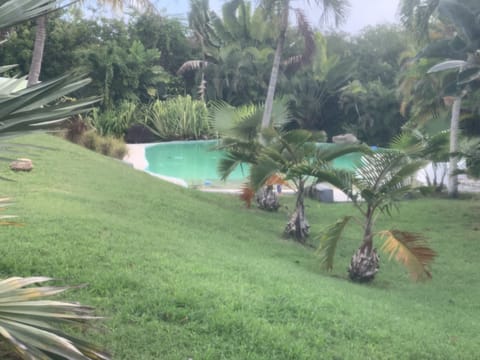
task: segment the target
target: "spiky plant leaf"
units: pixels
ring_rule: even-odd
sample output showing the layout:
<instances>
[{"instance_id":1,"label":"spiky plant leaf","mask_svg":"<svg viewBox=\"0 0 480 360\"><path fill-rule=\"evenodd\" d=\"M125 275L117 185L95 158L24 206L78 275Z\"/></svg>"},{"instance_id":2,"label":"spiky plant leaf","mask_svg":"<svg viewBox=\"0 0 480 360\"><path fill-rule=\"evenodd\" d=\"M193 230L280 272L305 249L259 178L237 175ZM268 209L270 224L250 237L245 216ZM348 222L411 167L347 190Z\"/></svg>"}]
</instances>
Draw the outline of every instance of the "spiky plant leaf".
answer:
<instances>
[{"instance_id":1,"label":"spiky plant leaf","mask_svg":"<svg viewBox=\"0 0 480 360\"><path fill-rule=\"evenodd\" d=\"M436 252L430 247L426 239L420 234L397 230L388 230L380 233L385 239L384 243L380 249L389 255L389 260L394 256L396 260L407 268L411 276L414 281L430 279L432 276L429 269L430 265L436 256Z\"/></svg>"},{"instance_id":2,"label":"spiky plant leaf","mask_svg":"<svg viewBox=\"0 0 480 360\"><path fill-rule=\"evenodd\" d=\"M318 238L320 243L316 253L320 258L320 262L322 266L327 270L333 270L333 261L337 246L338 242L340 239L344 229L347 224L352 217L350 216L346 216L338 220L333 224L324 229Z\"/></svg>"},{"instance_id":3,"label":"spiky plant leaf","mask_svg":"<svg viewBox=\"0 0 480 360\"><path fill-rule=\"evenodd\" d=\"M54 358L74 360L103 360L110 359L109 355L99 348L84 341L68 335L54 326L64 324L79 325L89 320L98 319L93 313L92 308L75 303L47 300L43 300L43 298L63 292L71 287L59 287L45 286L27 287L36 284L40 284L53 280L47 277L33 277L27 278L15 277L0 281L0 334L5 340L9 341L21 356L26 359L50 359Z\"/></svg>"},{"instance_id":4,"label":"spiky plant leaf","mask_svg":"<svg viewBox=\"0 0 480 360\"><path fill-rule=\"evenodd\" d=\"M4 0L0 2L0 28L2 29L9 28L19 23L44 15L75 2L76 0L69 1L61 6L60 1L56 0Z\"/></svg>"}]
</instances>

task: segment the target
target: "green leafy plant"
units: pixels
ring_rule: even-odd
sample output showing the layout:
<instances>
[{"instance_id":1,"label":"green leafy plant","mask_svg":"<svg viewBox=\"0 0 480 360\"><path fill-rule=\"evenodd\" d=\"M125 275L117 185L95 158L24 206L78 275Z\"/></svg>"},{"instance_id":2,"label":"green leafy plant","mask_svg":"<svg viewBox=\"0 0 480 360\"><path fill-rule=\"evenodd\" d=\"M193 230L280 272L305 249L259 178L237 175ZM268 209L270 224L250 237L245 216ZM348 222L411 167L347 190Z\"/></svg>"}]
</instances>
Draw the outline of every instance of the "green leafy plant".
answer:
<instances>
[{"instance_id":1,"label":"green leafy plant","mask_svg":"<svg viewBox=\"0 0 480 360\"><path fill-rule=\"evenodd\" d=\"M200 139L209 137L212 133L208 120L208 111L205 104L200 101L194 100L189 96L180 96L164 101L157 100L145 108L145 120L151 131L157 135L161 140L189 139Z\"/></svg>"},{"instance_id":2,"label":"green leafy plant","mask_svg":"<svg viewBox=\"0 0 480 360\"><path fill-rule=\"evenodd\" d=\"M91 126L96 129L97 133L102 136L113 136L121 139L125 134L128 128L137 121L137 119L140 115L140 111L138 106L135 102L129 101L123 101L115 108L109 109L102 111L98 108L93 110L88 118L88 121Z\"/></svg>"},{"instance_id":3,"label":"green leafy plant","mask_svg":"<svg viewBox=\"0 0 480 360\"><path fill-rule=\"evenodd\" d=\"M425 163L421 161L413 161L403 152L391 150L382 150L370 155L363 155L361 166L357 168L353 175L337 179L339 186L349 197L361 216L357 221L363 226L363 240L361 245L352 257L348 272L351 280L359 282L367 282L373 280L379 269L379 258L373 242L374 237L380 234L387 238L382 249L391 255L408 268L414 280L431 278L429 267L436 254L420 235L406 231L390 230L379 233L374 232L375 222L380 214L392 215L392 211L412 188L412 177ZM354 217L345 217L326 228L319 237L320 243L317 253L320 257L322 265L328 270L332 269L336 246L346 225Z\"/></svg>"}]
</instances>

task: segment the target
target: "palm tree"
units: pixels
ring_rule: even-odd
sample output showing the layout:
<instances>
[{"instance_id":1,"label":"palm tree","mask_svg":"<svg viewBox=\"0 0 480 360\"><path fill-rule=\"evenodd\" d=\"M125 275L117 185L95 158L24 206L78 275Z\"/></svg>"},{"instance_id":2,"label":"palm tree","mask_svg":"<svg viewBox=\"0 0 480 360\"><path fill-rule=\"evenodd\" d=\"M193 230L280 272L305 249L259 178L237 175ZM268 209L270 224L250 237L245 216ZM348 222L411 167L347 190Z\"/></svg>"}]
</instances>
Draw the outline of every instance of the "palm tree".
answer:
<instances>
[{"instance_id":1,"label":"palm tree","mask_svg":"<svg viewBox=\"0 0 480 360\"><path fill-rule=\"evenodd\" d=\"M427 245L425 241L420 235L394 229L378 233L374 232L375 223L379 214L383 213L391 216L392 210L397 207L397 203L411 190L411 177L424 165L424 161L411 161L405 153L392 150L383 150L370 155L363 156L361 165L357 168L353 176L339 179L344 184L340 187L348 195L356 209L360 212L361 218L357 221L363 225L363 239L361 245L352 257L348 271L350 279L357 282L367 282L373 280L379 269L379 258L373 240L376 235L383 235L387 239L382 249L388 251L392 256L396 254L397 259L408 267L414 279L427 278L431 277L428 267L435 254ZM333 266L333 259L337 244L346 225L352 217L348 216L339 220L334 224L326 228L320 237L320 245L318 251L323 265L330 270Z\"/></svg>"},{"instance_id":2,"label":"palm tree","mask_svg":"<svg viewBox=\"0 0 480 360\"><path fill-rule=\"evenodd\" d=\"M181 75L190 71L198 71L200 76L199 97L203 100L210 100L221 99L235 105L243 104L256 101L259 93L266 87L261 75L269 57L273 52L270 46L273 42L274 36L271 25L265 21L264 8L258 7L252 11L250 3L243 0L231 0L224 3L221 17L209 9L209 4L207 0L194 0L190 4L191 8L188 17L194 40L200 48L201 58L186 61L179 69L177 73Z\"/></svg>"},{"instance_id":3,"label":"palm tree","mask_svg":"<svg viewBox=\"0 0 480 360\"><path fill-rule=\"evenodd\" d=\"M36 20L36 29L33 53L32 54L32 59L28 79L28 86L31 86L39 82L43 58L43 54L47 35L47 14L43 11L39 11ZM150 0L98 0L98 3L102 5L108 5L115 9L121 9L125 6L130 6L142 8L148 8L155 9ZM41 0L36 6L41 9L43 3L57 5L59 4L58 0ZM82 2L85 0L71 0L68 5L69 5L73 2ZM57 8L63 7L62 5Z\"/></svg>"},{"instance_id":4,"label":"palm tree","mask_svg":"<svg viewBox=\"0 0 480 360\"><path fill-rule=\"evenodd\" d=\"M251 168L251 183L255 190L264 185L273 175L278 174L286 181L291 181L295 185L296 195L296 206L284 230L285 235L293 238L301 243L305 243L308 236L310 227L305 214L304 200L307 182L327 182L337 187L344 184L338 180L346 176L347 172L334 169L331 164L334 159L346 154L355 152L369 153L369 148L364 145L343 145L319 146L318 141L325 141L325 134L321 132L313 132L301 129L288 131L277 131L276 138L269 145L262 149L257 161Z\"/></svg>"},{"instance_id":5,"label":"palm tree","mask_svg":"<svg viewBox=\"0 0 480 360\"><path fill-rule=\"evenodd\" d=\"M282 103L276 102L273 108L272 116L274 127L261 130L260 120L263 114L263 106L246 106L235 109L224 104L215 106L212 116L213 122L222 137L222 141L219 148L226 152L227 156L220 161L218 168L223 180L236 168L244 164L248 164L250 172L249 181L249 188L262 194L257 201L261 204L268 203L270 209L278 208L273 191L273 183L290 181L294 184L296 192L296 205L283 233L294 238L304 244L309 233L309 224L305 215L304 199L307 182L315 178L317 182L326 181L339 186L343 184L336 179L343 177L343 172L331 168L331 161L338 157L351 152L368 152L368 147L361 145L318 147L317 142L326 140L324 132L313 132L306 130L283 131L283 127L290 119L288 111ZM259 141L260 134L263 141Z\"/></svg>"},{"instance_id":6,"label":"palm tree","mask_svg":"<svg viewBox=\"0 0 480 360\"><path fill-rule=\"evenodd\" d=\"M265 109L262 118L262 128L270 127L271 122L272 106L279 74L281 62L283 56L286 37L289 24L289 16L291 9L291 0L263 0L262 5L266 10L266 14L277 20L277 37L276 46L267 93L265 103ZM314 41L313 33L303 11L299 9L294 9L297 16L298 29L300 33L304 35L305 41L305 52L304 56L298 56L293 60L302 63L308 63L314 51ZM325 21L332 13L337 26L345 17L346 11L348 4L347 0L314 0L315 4L322 7L323 13L322 17ZM292 60L286 62L291 62Z\"/></svg>"},{"instance_id":7,"label":"palm tree","mask_svg":"<svg viewBox=\"0 0 480 360\"><path fill-rule=\"evenodd\" d=\"M456 60L440 63L430 69L429 73L453 69L457 69L465 75L458 80L452 93L447 94L447 102L451 107L450 146L449 183L448 192L451 197L456 197L458 193L457 165L458 161L458 123L462 106L462 98L469 92L464 85L480 78L480 73L475 70L469 72L474 64L476 65L476 55L480 47L480 26L476 18L480 12L480 3L473 1L449 0L403 0L400 8L402 19L407 28L413 32L419 40L429 40L429 29L434 19L442 21L448 25L452 24L456 31L449 37L433 41L417 55L417 58L426 57L442 57Z\"/></svg>"}]
</instances>

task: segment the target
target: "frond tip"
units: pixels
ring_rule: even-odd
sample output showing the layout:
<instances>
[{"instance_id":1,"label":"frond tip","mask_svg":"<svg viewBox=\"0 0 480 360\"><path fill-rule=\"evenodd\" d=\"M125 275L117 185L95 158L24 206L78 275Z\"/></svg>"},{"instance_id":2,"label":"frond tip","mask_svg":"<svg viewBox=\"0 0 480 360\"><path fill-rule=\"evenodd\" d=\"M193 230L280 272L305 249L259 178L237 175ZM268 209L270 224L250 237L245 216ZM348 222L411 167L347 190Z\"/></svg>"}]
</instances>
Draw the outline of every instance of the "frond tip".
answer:
<instances>
[{"instance_id":1,"label":"frond tip","mask_svg":"<svg viewBox=\"0 0 480 360\"><path fill-rule=\"evenodd\" d=\"M386 238L381 250L389 255L390 260L393 256L400 263L404 265L409 271L411 276L414 281L425 280L432 278L429 268L431 263L437 254L434 250L430 248L426 240L421 234L396 230L388 230L380 233L380 235Z\"/></svg>"},{"instance_id":2,"label":"frond tip","mask_svg":"<svg viewBox=\"0 0 480 360\"><path fill-rule=\"evenodd\" d=\"M320 257L320 261L323 267L327 270L332 270L333 266L333 260L338 242L345 227L348 222L351 218L351 216L346 216L341 219L337 220L334 224L328 226L322 233L319 237L320 241L320 245L316 252L316 254Z\"/></svg>"}]
</instances>

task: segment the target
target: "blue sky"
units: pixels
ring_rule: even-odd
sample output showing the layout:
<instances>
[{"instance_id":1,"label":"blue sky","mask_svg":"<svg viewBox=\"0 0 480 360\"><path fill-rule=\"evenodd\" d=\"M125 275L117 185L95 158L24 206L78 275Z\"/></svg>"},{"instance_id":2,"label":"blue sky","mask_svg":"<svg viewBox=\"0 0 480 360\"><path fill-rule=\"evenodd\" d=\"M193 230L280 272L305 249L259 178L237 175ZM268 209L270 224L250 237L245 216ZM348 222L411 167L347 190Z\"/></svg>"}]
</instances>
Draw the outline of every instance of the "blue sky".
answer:
<instances>
[{"instance_id":1,"label":"blue sky","mask_svg":"<svg viewBox=\"0 0 480 360\"><path fill-rule=\"evenodd\" d=\"M366 26L384 23L389 23L398 22L397 13L399 0L350 0L351 7L347 22L340 29L350 33L357 33ZM189 0L155 0L158 9L165 9L167 14L182 17L186 16L189 8ZM318 26L319 22L320 12L313 6L308 6L307 1L301 0L293 0L297 2L294 6L300 6L304 7L310 19L312 25ZM223 0L210 0L210 5L213 10L220 10Z\"/></svg>"}]
</instances>

